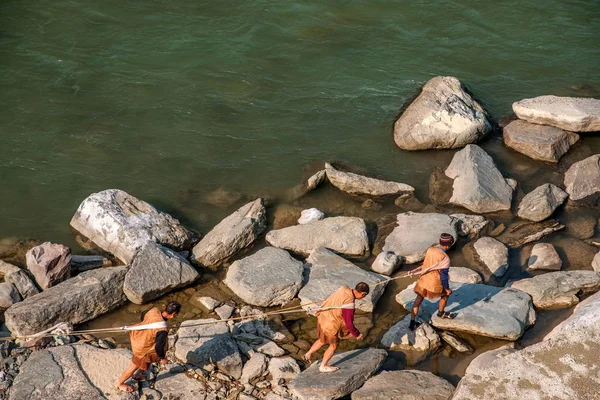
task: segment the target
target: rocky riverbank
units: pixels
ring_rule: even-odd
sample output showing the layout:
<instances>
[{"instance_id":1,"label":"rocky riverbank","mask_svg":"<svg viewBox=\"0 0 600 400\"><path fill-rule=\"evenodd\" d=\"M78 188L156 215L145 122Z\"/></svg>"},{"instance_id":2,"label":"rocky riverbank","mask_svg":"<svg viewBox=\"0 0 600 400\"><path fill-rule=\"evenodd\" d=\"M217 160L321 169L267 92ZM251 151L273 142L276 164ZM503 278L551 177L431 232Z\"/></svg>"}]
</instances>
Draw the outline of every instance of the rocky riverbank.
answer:
<instances>
[{"instance_id":1,"label":"rocky riverbank","mask_svg":"<svg viewBox=\"0 0 600 400\"><path fill-rule=\"evenodd\" d=\"M514 103L512 120L503 126L504 145L553 171L544 182L532 172L528 181L506 174L503 160L487 152L483 142L501 129L455 77L436 77L430 81L394 124L394 143L404 150L457 149L449 163L432 174L427 195L415 190L416 183L382 180L357 170L327 162L288 192L285 201L261 198L247 199L228 190L207 197L237 209L206 233L194 232L170 215L120 189L107 189L85 198L70 221L82 250L48 242L2 240L0 248L0 301L5 335L29 336L65 322L75 326L105 327L136 323L142 311L176 297L185 305L170 335L170 364L139 385L137 394L118 393L113 384L131 358L125 339L81 337L57 331L51 339L4 342L0 350L4 362L0 371L0 398L21 399L302 399L476 399L518 399L526 392L533 398L590 399L600 382L596 360L600 306L597 293L600 289L600 155L578 151L586 140L580 133L600 130L600 100L543 96ZM370 295L358 302L357 326L366 336L365 342L345 342L333 360L341 370L326 376L300 361L315 335L310 303L319 302L341 285L352 285L362 280L373 286ZM406 313L414 300L410 279L387 282L417 264L443 231L457 237L450 277L453 291L447 309L458 314L452 321L435 317L436 301L424 301L419 317L423 323L415 332L409 331ZM538 343L520 350L521 340L546 310L576 306L574 313ZM450 382L418 367L440 355L472 361L465 373ZM306 312L265 316L263 311L302 306ZM478 338L494 341L494 348L508 342L511 346L484 352Z\"/></svg>"}]
</instances>

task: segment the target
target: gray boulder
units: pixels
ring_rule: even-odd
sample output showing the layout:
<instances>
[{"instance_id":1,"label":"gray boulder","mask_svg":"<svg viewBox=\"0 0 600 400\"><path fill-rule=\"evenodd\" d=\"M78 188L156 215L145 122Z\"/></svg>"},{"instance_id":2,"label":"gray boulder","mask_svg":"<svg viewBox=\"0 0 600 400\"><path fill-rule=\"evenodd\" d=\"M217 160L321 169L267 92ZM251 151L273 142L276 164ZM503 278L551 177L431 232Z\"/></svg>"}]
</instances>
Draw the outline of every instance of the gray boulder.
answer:
<instances>
[{"instance_id":1,"label":"gray boulder","mask_svg":"<svg viewBox=\"0 0 600 400\"><path fill-rule=\"evenodd\" d=\"M8 282L2 282L0 285L0 310L5 310L17 302L21 301L21 297L16 287L12 283Z\"/></svg>"},{"instance_id":2,"label":"gray boulder","mask_svg":"<svg viewBox=\"0 0 600 400\"><path fill-rule=\"evenodd\" d=\"M158 298L164 294L176 289L190 285L200 277L198 273L183 256L169 249L154 242L147 242L136 255L125 277L123 290L128 299L135 304L142 304Z\"/></svg>"},{"instance_id":3,"label":"gray boulder","mask_svg":"<svg viewBox=\"0 0 600 400\"><path fill-rule=\"evenodd\" d=\"M472 361L454 393L453 400L493 400L522 399L524 394L533 399L551 398L560 400L593 399L597 397L600 380L600 366L597 361L600 345L600 294L595 294L582 302L576 307L572 315L556 327L540 342L519 350L503 348L485 352Z\"/></svg>"},{"instance_id":4,"label":"gray boulder","mask_svg":"<svg viewBox=\"0 0 600 400\"><path fill-rule=\"evenodd\" d=\"M293 394L303 400L330 400L337 399L349 394L362 386L366 380L380 368L387 355L387 351L379 349L370 348L344 352L334 355L329 364L340 369L332 373L322 373L318 371L320 362L315 362L307 369L301 373L293 380L289 386Z\"/></svg>"},{"instance_id":5,"label":"gray boulder","mask_svg":"<svg viewBox=\"0 0 600 400\"><path fill-rule=\"evenodd\" d=\"M312 252L306 261L305 267L307 271L308 280L304 287L299 292L298 296L303 304L316 302L318 306L329 296L343 285L353 288L361 281L367 283L370 287L370 293L364 298L356 301L356 308L366 312L372 312L377 302L385 290L386 283L379 284L388 281L386 277L375 273L366 271L360 268L329 250L324 248L318 248ZM310 305L303 308L312 313L314 305Z\"/></svg>"},{"instance_id":6,"label":"gray boulder","mask_svg":"<svg viewBox=\"0 0 600 400\"><path fill-rule=\"evenodd\" d=\"M397 146L405 150L446 149L458 148L470 143L476 143L491 131L491 125L484 110L464 89L460 81L453 77L438 77L433 78L424 85L420 94L407 108L394 124L394 140Z\"/></svg>"},{"instance_id":7,"label":"gray boulder","mask_svg":"<svg viewBox=\"0 0 600 400\"><path fill-rule=\"evenodd\" d=\"M517 215L522 218L538 222L550 217L557 208L564 203L568 196L567 193L555 185L547 183L538 187L526 195L521 201L518 207Z\"/></svg>"},{"instance_id":8,"label":"gray boulder","mask_svg":"<svg viewBox=\"0 0 600 400\"><path fill-rule=\"evenodd\" d=\"M508 249L502 242L490 237L484 237L479 239L473 244L473 248L477 256L475 262L476 264L480 264L485 268L491 272L491 274L497 277L502 277L506 272L508 268Z\"/></svg>"},{"instance_id":9,"label":"gray boulder","mask_svg":"<svg viewBox=\"0 0 600 400\"><path fill-rule=\"evenodd\" d=\"M423 260L426 252L429 247L438 243L441 233L448 233L457 239L457 226L458 220L445 214L429 213L420 213L409 212L397 214L397 225L385 240L383 250L392 252L399 256L404 257L407 264L417 263Z\"/></svg>"},{"instance_id":10,"label":"gray boulder","mask_svg":"<svg viewBox=\"0 0 600 400\"><path fill-rule=\"evenodd\" d=\"M351 400L449 400L455 388L448 382L430 372L415 370L403 370L401 371L384 371L372 377L366 382L362 388L352 393Z\"/></svg>"},{"instance_id":11,"label":"gray boulder","mask_svg":"<svg viewBox=\"0 0 600 400\"><path fill-rule=\"evenodd\" d=\"M558 96L546 95L533 98L521 100L512 104L513 111L519 118L536 124L550 125L573 132L591 132L600 130L600 100L591 98L558 97Z\"/></svg>"},{"instance_id":12,"label":"gray boulder","mask_svg":"<svg viewBox=\"0 0 600 400\"><path fill-rule=\"evenodd\" d=\"M446 311L457 313L455 319L443 319L436 316L439 299L425 299L420 308L419 317L425 320L431 319L431 323L434 327L446 330L463 332L506 340L516 340L521 337L527 327L531 326L535 321L535 311L530 297L524 292L510 288L502 288L481 284L454 283L450 281L450 287L453 291L446 306ZM396 301L408 310L412 308L416 295L413 290L414 283L396 296Z\"/></svg>"},{"instance_id":13,"label":"gray boulder","mask_svg":"<svg viewBox=\"0 0 600 400\"><path fill-rule=\"evenodd\" d=\"M467 237L472 239L478 237L485 227L486 228L490 222L483 216L477 215L471 215L458 213L456 214L450 214L450 216L459 220L458 227L458 232L460 236Z\"/></svg>"},{"instance_id":14,"label":"gray boulder","mask_svg":"<svg viewBox=\"0 0 600 400\"><path fill-rule=\"evenodd\" d=\"M494 163L493 159L482 149L475 145L468 145L463 149L455 154L452 161L445 171L445 175L454 180L452 197L450 199L451 203L464 207L473 212L484 213L510 209L514 190L516 185L514 181L510 181L504 178Z\"/></svg>"},{"instance_id":15,"label":"gray boulder","mask_svg":"<svg viewBox=\"0 0 600 400\"><path fill-rule=\"evenodd\" d=\"M527 270L546 270L559 271L562 266L562 261L552 244L546 243L538 243L533 246L531 254L527 262Z\"/></svg>"},{"instance_id":16,"label":"gray boulder","mask_svg":"<svg viewBox=\"0 0 600 400\"><path fill-rule=\"evenodd\" d=\"M378 273L388 276L390 276L402 262L402 258L397 256L392 252L382 252L377 256L375 260L371 266L371 270Z\"/></svg>"},{"instance_id":17,"label":"gray boulder","mask_svg":"<svg viewBox=\"0 0 600 400\"><path fill-rule=\"evenodd\" d=\"M261 353L253 352L250 358L246 363L243 368L241 377L240 381L244 384L247 384L257 378L262 376L267 370L269 362L268 357Z\"/></svg>"},{"instance_id":18,"label":"gray boulder","mask_svg":"<svg viewBox=\"0 0 600 400\"><path fill-rule=\"evenodd\" d=\"M126 267L110 267L85 272L73 278L67 280L39 294L28 298L10 307L5 313L5 323L12 333L17 336L30 335L49 328L61 322L69 322L74 325L89 321L124 304L127 300L123 290L123 283L126 272Z\"/></svg>"},{"instance_id":19,"label":"gray boulder","mask_svg":"<svg viewBox=\"0 0 600 400\"><path fill-rule=\"evenodd\" d=\"M403 351L412 364L417 363L436 351L441 345L441 339L437 333L428 323L424 322L414 331L409 329L410 315L408 315L392 326L383 336L381 340L381 345L387 349Z\"/></svg>"},{"instance_id":20,"label":"gray boulder","mask_svg":"<svg viewBox=\"0 0 600 400\"><path fill-rule=\"evenodd\" d=\"M413 194L415 189L411 186L406 184L381 180L343 171L336 169L328 163L325 164L327 177L331 184L346 193L360 197L376 197L399 196L403 194Z\"/></svg>"},{"instance_id":21,"label":"gray boulder","mask_svg":"<svg viewBox=\"0 0 600 400\"><path fill-rule=\"evenodd\" d=\"M176 250L187 250L197 238L174 218L157 210L149 204L130 195L122 190L114 189L109 189L91 195L83 201L72 218L70 223L73 228L100 248L114 255L126 264L131 262L136 252L148 241L153 241Z\"/></svg>"},{"instance_id":22,"label":"gray boulder","mask_svg":"<svg viewBox=\"0 0 600 400\"><path fill-rule=\"evenodd\" d=\"M291 257L287 251L273 247L266 247L248 257L235 261L229 268L224 283L239 297L245 302L256 306L267 307L284 304L294 298L302 286L303 272L303 263Z\"/></svg>"},{"instance_id":23,"label":"gray boulder","mask_svg":"<svg viewBox=\"0 0 600 400\"><path fill-rule=\"evenodd\" d=\"M223 220L208 233L193 249L193 257L198 263L207 268L215 270L223 263L238 252L256 241L259 236L263 233L266 227L266 210L260 198L243 206Z\"/></svg>"},{"instance_id":24,"label":"gray boulder","mask_svg":"<svg viewBox=\"0 0 600 400\"><path fill-rule=\"evenodd\" d=\"M40 291L32 280L27 272L16 266L0 260L0 274L2 274L5 282L12 283L17 289L21 297L24 299L39 293Z\"/></svg>"},{"instance_id":25,"label":"gray boulder","mask_svg":"<svg viewBox=\"0 0 600 400\"><path fill-rule=\"evenodd\" d=\"M184 321L179 329L174 347L174 353L176 358L182 362L191 364L199 367L203 367L210 364L214 364L223 372L239 380L242 375L242 360L237 346L229 331L227 324L214 319L204 319L202 320L190 320Z\"/></svg>"},{"instance_id":26,"label":"gray boulder","mask_svg":"<svg viewBox=\"0 0 600 400\"><path fill-rule=\"evenodd\" d=\"M306 256L319 247L326 247L338 253L354 258L363 258L369 256L369 243L364 220L360 218L339 216L327 218L322 220L302 225L298 225L268 232L266 236L267 243L275 247L283 248L298 254Z\"/></svg>"},{"instance_id":27,"label":"gray boulder","mask_svg":"<svg viewBox=\"0 0 600 400\"><path fill-rule=\"evenodd\" d=\"M600 250L594 257L591 265L592 265L593 270L597 272L600 272Z\"/></svg>"},{"instance_id":28,"label":"gray boulder","mask_svg":"<svg viewBox=\"0 0 600 400\"><path fill-rule=\"evenodd\" d=\"M530 295L533 300L535 307L542 309L566 308L578 303L579 299L578 295L582 295L597 292L600 288L600 273L593 271L558 271L535 276L530 278L519 280L511 283L511 287L522 291Z\"/></svg>"},{"instance_id":29,"label":"gray boulder","mask_svg":"<svg viewBox=\"0 0 600 400\"><path fill-rule=\"evenodd\" d=\"M30 249L26 254L27 267L31 272L40 287L44 290L70 278L71 274L70 264L71 260L71 250L64 245L46 242Z\"/></svg>"},{"instance_id":30,"label":"gray boulder","mask_svg":"<svg viewBox=\"0 0 600 400\"><path fill-rule=\"evenodd\" d=\"M557 163L560 159L570 148L574 144L579 140L579 135L550 126L534 124L519 120L517 120L508 124L503 130L503 139L506 146L535 160Z\"/></svg>"},{"instance_id":31,"label":"gray boulder","mask_svg":"<svg viewBox=\"0 0 600 400\"><path fill-rule=\"evenodd\" d=\"M600 196L600 154L596 154L574 164L566 171L564 179L564 184L571 200L578 202L589 202L593 203L597 201Z\"/></svg>"},{"instance_id":32,"label":"gray boulder","mask_svg":"<svg viewBox=\"0 0 600 400\"><path fill-rule=\"evenodd\" d=\"M451 267L449 270L449 280L453 282L460 283L482 283L482 279L479 273L469 268L461 267Z\"/></svg>"}]
</instances>

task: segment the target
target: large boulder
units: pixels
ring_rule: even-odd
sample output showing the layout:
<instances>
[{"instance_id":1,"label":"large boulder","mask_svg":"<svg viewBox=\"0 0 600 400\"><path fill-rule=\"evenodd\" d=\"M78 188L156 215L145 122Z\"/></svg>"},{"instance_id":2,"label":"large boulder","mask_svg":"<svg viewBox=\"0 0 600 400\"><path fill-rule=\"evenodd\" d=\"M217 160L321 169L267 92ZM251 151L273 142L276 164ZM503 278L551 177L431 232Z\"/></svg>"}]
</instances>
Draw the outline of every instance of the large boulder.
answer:
<instances>
[{"instance_id":1,"label":"large boulder","mask_svg":"<svg viewBox=\"0 0 600 400\"><path fill-rule=\"evenodd\" d=\"M14 335L21 336L30 335L49 328L61 322L69 322L73 324L79 324L93 319L124 304L127 300L123 290L123 284L126 272L126 267L108 267L84 272L76 277L69 279L38 294L13 305L5 313L6 325Z\"/></svg>"},{"instance_id":2,"label":"large boulder","mask_svg":"<svg viewBox=\"0 0 600 400\"><path fill-rule=\"evenodd\" d=\"M123 290L128 299L133 303L140 304L156 299L164 294L176 289L190 285L199 278L199 274L182 255L172 250L153 242L147 242L136 255L125 277Z\"/></svg>"},{"instance_id":3,"label":"large boulder","mask_svg":"<svg viewBox=\"0 0 600 400\"><path fill-rule=\"evenodd\" d=\"M600 294L595 294L579 304L572 315L560 324L540 342L518 351L511 349L503 348L483 353L471 362L457 388L452 400L521 400L525 394L530 399L541 399L550 398L559 400L590 399L597 398L600 385L600 365L597 359L600 349Z\"/></svg>"},{"instance_id":4,"label":"large boulder","mask_svg":"<svg viewBox=\"0 0 600 400\"><path fill-rule=\"evenodd\" d=\"M517 120L508 124L503 130L503 139L506 146L535 160L557 163L560 159L570 148L574 144L579 140L579 135L550 126L534 124L519 120Z\"/></svg>"},{"instance_id":5,"label":"large boulder","mask_svg":"<svg viewBox=\"0 0 600 400\"><path fill-rule=\"evenodd\" d=\"M303 263L291 257L287 251L272 247L266 247L252 255L236 261L229 267L224 283L239 297L245 302L256 306L267 307L284 304L294 298L302 286L303 272Z\"/></svg>"},{"instance_id":6,"label":"large boulder","mask_svg":"<svg viewBox=\"0 0 600 400\"><path fill-rule=\"evenodd\" d=\"M562 261L552 244L546 243L536 243L533 247L529 258L527 262L527 270L531 271L536 270L546 270L559 271L562 266Z\"/></svg>"},{"instance_id":7,"label":"large boulder","mask_svg":"<svg viewBox=\"0 0 600 400\"><path fill-rule=\"evenodd\" d=\"M394 124L394 141L401 149L408 150L443 149L449 149L462 147L470 143L476 143L491 131L491 125L484 110L465 90L459 80L453 77L438 77L433 78L424 85L420 94L407 108Z\"/></svg>"},{"instance_id":8,"label":"large boulder","mask_svg":"<svg viewBox=\"0 0 600 400\"><path fill-rule=\"evenodd\" d=\"M522 218L537 222L541 221L551 216L554 211L567 199L568 195L564 190L552 184L546 183L536 188L525 196L521 201L518 207L517 215Z\"/></svg>"},{"instance_id":9,"label":"large boulder","mask_svg":"<svg viewBox=\"0 0 600 400\"><path fill-rule=\"evenodd\" d=\"M403 370L401 371L384 371L372 377L366 382L362 388L352 393L351 400L449 400L455 388L447 381L437 376L430 372L415 370Z\"/></svg>"},{"instance_id":10,"label":"large boulder","mask_svg":"<svg viewBox=\"0 0 600 400\"><path fill-rule=\"evenodd\" d=\"M311 303L316 302L318 306L329 296L343 285L353 288L361 281L367 283L370 287L370 293L364 298L356 301L356 308L366 312L372 312L377 302L383 293L388 279L384 276L364 270L325 248L318 248L312 252L306 261L306 266L308 280L304 287L300 290L298 296L303 303ZM316 305L312 304L303 308L311 312Z\"/></svg>"},{"instance_id":11,"label":"large boulder","mask_svg":"<svg viewBox=\"0 0 600 400\"><path fill-rule=\"evenodd\" d=\"M325 247L352 258L363 258L369 256L369 241L364 220L360 218L339 216L327 218L322 220L302 225L298 225L268 232L265 240L272 246L286 249L295 253L306 256L319 247Z\"/></svg>"},{"instance_id":12,"label":"large boulder","mask_svg":"<svg viewBox=\"0 0 600 400\"><path fill-rule=\"evenodd\" d=\"M127 265L131 262L136 252L148 241L153 241L176 250L188 250L195 240L195 235L189 231L174 218L167 214L160 212L149 204L130 195L122 190L114 189L109 189L101 192L92 194L82 202L72 218L70 223L73 228L103 250L113 254Z\"/></svg>"},{"instance_id":13,"label":"large boulder","mask_svg":"<svg viewBox=\"0 0 600 400\"><path fill-rule=\"evenodd\" d=\"M542 309L564 308L569 307L579 302L579 295L594 293L600 290L600 273L593 271L558 271L535 276L531 278L516 281L511 283L511 287L527 293L532 297L535 307Z\"/></svg>"},{"instance_id":14,"label":"large boulder","mask_svg":"<svg viewBox=\"0 0 600 400\"><path fill-rule=\"evenodd\" d=\"M429 247L438 243L441 233L450 233L456 240L457 236L457 225L459 220L444 214L430 213L420 213L409 212L397 214L397 225L385 240L383 250L393 252L397 255L405 258L405 262L409 264L419 262L423 260L426 252Z\"/></svg>"},{"instance_id":15,"label":"large boulder","mask_svg":"<svg viewBox=\"0 0 600 400\"><path fill-rule=\"evenodd\" d=\"M344 352L334 355L329 364L340 369L332 373L323 373L319 372L319 362L315 362L307 369L301 373L293 380L289 386L293 394L303 400L329 400L338 399L347 395L361 387L366 380L380 368L384 361L387 355L387 351L379 349L370 348Z\"/></svg>"},{"instance_id":16,"label":"large boulder","mask_svg":"<svg viewBox=\"0 0 600 400\"><path fill-rule=\"evenodd\" d=\"M17 289L12 283L8 282L2 282L0 285L0 310L5 310L17 302L21 301L21 298Z\"/></svg>"},{"instance_id":17,"label":"large boulder","mask_svg":"<svg viewBox=\"0 0 600 400\"><path fill-rule=\"evenodd\" d=\"M595 203L600 196L600 154L596 154L574 164L566 171L564 179L564 184L571 200L578 202Z\"/></svg>"},{"instance_id":18,"label":"large boulder","mask_svg":"<svg viewBox=\"0 0 600 400\"><path fill-rule=\"evenodd\" d=\"M518 340L527 328L535 323L535 311L530 297L522 291L510 288L502 288L481 284L454 283L450 281L450 287L453 291L447 303L446 311L457 313L455 319L443 319L436 316L439 299L425 299L420 307L419 316L425 320L431 319L431 324L440 329L463 332L506 340ZM414 283L396 296L396 301L409 311L412 307L416 296L413 290Z\"/></svg>"},{"instance_id":19,"label":"large boulder","mask_svg":"<svg viewBox=\"0 0 600 400\"><path fill-rule=\"evenodd\" d=\"M198 263L207 268L215 270L224 262L241 250L253 243L264 231L266 227L266 210L260 198L243 206L223 220L210 231L193 249L193 257Z\"/></svg>"},{"instance_id":20,"label":"large boulder","mask_svg":"<svg viewBox=\"0 0 600 400\"><path fill-rule=\"evenodd\" d=\"M236 342L232 337L226 323L213 319L202 319L200 320L188 320L183 322L179 329L176 342L174 346L174 353L176 358L182 362L201 367L211 364L216 364L219 370L239 380L242 375L242 360Z\"/></svg>"},{"instance_id":21,"label":"large boulder","mask_svg":"<svg viewBox=\"0 0 600 400\"><path fill-rule=\"evenodd\" d=\"M383 336L381 340L381 345L387 349L403 351L410 360L413 365L422 360L435 351L441 346L441 339L437 333L428 323L424 322L414 331L409 328L411 315L407 315L401 320L392 326Z\"/></svg>"},{"instance_id":22,"label":"large boulder","mask_svg":"<svg viewBox=\"0 0 600 400\"><path fill-rule=\"evenodd\" d=\"M413 194L415 189L411 186L406 184L381 180L339 170L335 168L328 163L325 164L327 177L331 184L342 191L354 196L363 197L376 197L399 196L403 194Z\"/></svg>"},{"instance_id":23,"label":"large boulder","mask_svg":"<svg viewBox=\"0 0 600 400\"><path fill-rule=\"evenodd\" d=\"M519 118L535 124L551 125L566 130L576 132L591 132L600 130L600 100L591 98L560 97L551 95L546 95L533 98L521 100L512 104L513 111Z\"/></svg>"},{"instance_id":24,"label":"large boulder","mask_svg":"<svg viewBox=\"0 0 600 400\"><path fill-rule=\"evenodd\" d=\"M505 274L509 267L508 258L508 249L502 242L490 237L483 237L474 242L472 246L474 251L475 257L472 257L470 261L472 265L484 270L488 271L493 275L497 277L501 277ZM467 248L466 254L470 254Z\"/></svg>"},{"instance_id":25,"label":"large boulder","mask_svg":"<svg viewBox=\"0 0 600 400\"><path fill-rule=\"evenodd\" d=\"M0 274L2 274L5 282L12 283L17 289L21 297L24 299L39 293L40 291L30 277L26 271L14 265L0 260Z\"/></svg>"},{"instance_id":26,"label":"large boulder","mask_svg":"<svg viewBox=\"0 0 600 400\"><path fill-rule=\"evenodd\" d=\"M71 259L71 250L65 245L46 242L30 249L26 254L27 267L31 272L40 287L44 290L57 284L71 277L71 269L70 265Z\"/></svg>"},{"instance_id":27,"label":"large boulder","mask_svg":"<svg viewBox=\"0 0 600 400\"><path fill-rule=\"evenodd\" d=\"M450 202L468 209L473 212L484 213L510 209L516 182L505 179L495 165L493 160L483 149L475 145L468 145L463 149L455 154L450 164L445 171L445 175L454 180L453 187L453 192Z\"/></svg>"}]
</instances>

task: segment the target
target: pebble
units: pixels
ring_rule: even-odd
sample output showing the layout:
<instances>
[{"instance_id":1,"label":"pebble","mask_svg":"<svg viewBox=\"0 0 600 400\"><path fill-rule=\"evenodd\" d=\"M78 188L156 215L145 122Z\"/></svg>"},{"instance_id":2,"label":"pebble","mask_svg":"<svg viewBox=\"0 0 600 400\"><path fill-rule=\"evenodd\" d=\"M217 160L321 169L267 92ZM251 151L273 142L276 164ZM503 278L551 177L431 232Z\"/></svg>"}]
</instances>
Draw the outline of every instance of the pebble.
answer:
<instances>
[{"instance_id":1,"label":"pebble","mask_svg":"<svg viewBox=\"0 0 600 400\"><path fill-rule=\"evenodd\" d=\"M230 318L235 308L227 304L224 304L214 310L220 318L222 320L224 320Z\"/></svg>"}]
</instances>

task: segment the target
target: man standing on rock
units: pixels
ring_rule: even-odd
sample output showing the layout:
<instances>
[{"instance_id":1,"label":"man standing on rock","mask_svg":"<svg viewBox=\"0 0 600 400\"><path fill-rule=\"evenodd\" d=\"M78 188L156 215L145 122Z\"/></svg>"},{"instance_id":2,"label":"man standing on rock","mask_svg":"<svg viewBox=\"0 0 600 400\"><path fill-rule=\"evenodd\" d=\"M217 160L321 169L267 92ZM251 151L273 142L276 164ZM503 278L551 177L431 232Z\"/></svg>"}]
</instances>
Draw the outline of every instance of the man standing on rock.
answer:
<instances>
[{"instance_id":1,"label":"man standing on rock","mask_svg":"<svg viewBox=\"0 0 600 400\"><path fill-rule=\"evenodd\" d=\"M454 243L454 237L447 233L442 233L439 239L439 245L430 247L426 252L423 264L417 268L409 271L409 276L421 274L413 290L417 295L413 305L409 329L414 330L421 324L415 321L419 308L424 298L440 298L437 315L439 318L452 319L455 315L451 313L445 312L445 307L452 291L449 286L449 274L450 260L446 252L451 248Z\"/></svg>"},{"instance_id":2,"label":"man standing on rock","mask_svg":"<svg viewBox=\"0 0 600 400\"><path fill-rule=\"evenodd\" d=\"M168 346L166 321L177 316L181 309L181 304L174 301L168 304L162 313L158 308L151 308L145 315L142 322L133 326L141 329L130 330L130 338L133 356L132 362L118 381L117 386L120 390L130 392L134 391L134 387L124 384L128 379L132 377L137 380L145 380L145 373L151 364L160 361L161 364L167 364L166 353Z\"/></svg>"},{"instance_id":3,"label":"man standing on rock","mask_svg":"<svg viewBox=\"0 0 600 400\"><path fill-rule=\"evenodd\" d=\"M325 372L333 372L338 370L339 368L327 365L333 356L340 340L352 336L360 340L364 337L354 326L355 300L365 298L369 293L369 287L365 282L361 282L356 285L355 289L351 289L345 285L341 287L323 302L316 314L317 318L317 340L305 355L304 360L309 363L312 354L328 343L329 347L325 352L320 366L318 371Z\"/></svg>"}]
</instances>

